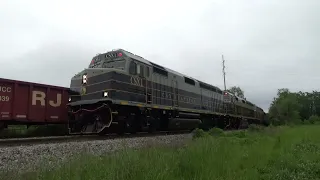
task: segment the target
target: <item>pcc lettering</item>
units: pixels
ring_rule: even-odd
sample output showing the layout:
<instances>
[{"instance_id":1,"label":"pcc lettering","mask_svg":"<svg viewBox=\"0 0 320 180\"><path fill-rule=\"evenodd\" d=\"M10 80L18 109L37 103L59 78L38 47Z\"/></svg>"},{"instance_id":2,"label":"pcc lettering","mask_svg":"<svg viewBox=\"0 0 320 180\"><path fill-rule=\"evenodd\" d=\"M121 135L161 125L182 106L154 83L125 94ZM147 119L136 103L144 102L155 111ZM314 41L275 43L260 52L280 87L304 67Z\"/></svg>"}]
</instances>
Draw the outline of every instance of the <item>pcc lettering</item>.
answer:
<instances>
[{"instance_id":1,"label":"pcc lettering","mask_svg":"<svg viewBox=\"0 0 320 180\"><path fill-rule=\"evenodd\" d=\"M37 101L38 103L39 101L41 106L45 106L46 104L45 105L46 100L45 102L46 94L44 92L40 91L33 91L32 94L32 105L37 105ZM49 105L53 107L59 107L61 104L62 100L62 96L59 92L57 95L56 102L52 101L54 100L49 100Z\"/></svg>"},{"instance_id":2,"label":"pcc lettering","mask_svg":"<svg viewBox=\"0 0 320 180\"><path fill-rule=\"evenodd\" d=\"M1 86L0 87L0 92L2 92L2 95L0 95L0 102L6 102L10 101L10 96L4 94L7 94L11 92L11 87Z\"/></svg>"},{"instance_id":3,"label":"pcc lettering","mask_svg":"<svg viewBox=\"0 0 320 180\"><path fill-rule=\"evenodd\" d=\"M11 92L11 87L0 86L0 92L9 92L7 93Z\"/></svg>"}]
</instances>

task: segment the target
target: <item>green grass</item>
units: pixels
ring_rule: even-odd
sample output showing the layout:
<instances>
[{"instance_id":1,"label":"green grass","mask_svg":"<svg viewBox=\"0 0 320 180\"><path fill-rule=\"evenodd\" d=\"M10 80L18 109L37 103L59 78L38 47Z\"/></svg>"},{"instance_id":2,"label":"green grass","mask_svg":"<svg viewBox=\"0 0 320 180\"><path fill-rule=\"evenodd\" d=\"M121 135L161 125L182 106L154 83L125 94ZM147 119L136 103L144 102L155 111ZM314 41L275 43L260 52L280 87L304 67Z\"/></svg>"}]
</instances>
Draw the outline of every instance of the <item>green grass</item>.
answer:
<instances>
[{"instance_id":1,"label":"green grass","mask_svg":"<svg viewBox=\"0 0 320 180\"><path fill-rule=\"evenodd\" d=\"M84 155L75 158L55 169L50 171L45 168L40 169L36 172L30 172L23 175L22 179L62 179L60 180L72 179L77 180L82 179L89 180L93 179L136 180L168 180L172 179L187 180L197 180L201 179L210 180L214 179L255 180L260 179L267 180L294 179L309 180L320 179L320 125L303 125L291 127L281 127L263 128L251 127L249 131L229 132L221 132L218 130L213 130L206 133L201 132L196 134L201 134L191 142L182 147L149 147L144 149L138 150L127 149L123 151L99 157L90 155ZM5 179L18 179L11 175Z\"/></svg>"},{"instance_id":2,"label":"green grass","mask_svg":"<svg viewBox=\"0 0 320 180\"><path fill-rule=\"evenodd\" d=\"M33 137L52 136L67 135L67 128L65 125L61 125L57 124L58 125L40 125L36 126L36 125L28 127L27 129L27 126L21 125L14 125L10 126L7 128L0 131L0 137L1 139L10 138L14 138Z\"/></svg>"}]
</instances>

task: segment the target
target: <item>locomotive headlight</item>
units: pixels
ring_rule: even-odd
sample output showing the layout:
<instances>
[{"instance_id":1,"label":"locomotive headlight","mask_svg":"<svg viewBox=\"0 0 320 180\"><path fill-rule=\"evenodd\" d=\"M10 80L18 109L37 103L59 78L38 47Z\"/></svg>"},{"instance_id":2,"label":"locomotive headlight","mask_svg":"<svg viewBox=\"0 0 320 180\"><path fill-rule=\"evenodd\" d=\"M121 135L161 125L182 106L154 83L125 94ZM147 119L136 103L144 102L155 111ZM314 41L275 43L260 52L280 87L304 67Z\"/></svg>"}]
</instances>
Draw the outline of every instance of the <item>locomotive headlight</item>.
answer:
<instances>
[{"instance_id":1,"label":"locomotive headlight","mask_svg":"<svg viewBox=\"0 0 320 180\"><path fill-rule=\"evenodd\" d=\"M87 75L85 73L82 77L82 83L85 84L87 83Z\"/></svg>"},{"instance_id":2,"label":"locomotive headlight","mask_svg":"<svg viewBox=\"0 0 320 180\"><path fill-rule=\"evenodd\" d=\"M103 95L103 97L108 97L108 92L104 92Z\"/></svg>"},{"instance_id":3,"label":"locomotive headlight","mask_svg":"<svg viewBox=\"0 0 320 180\"><path fill-rule=\"evenodd\" d=\"M71 102L71 97L69 97L68 101Z\"/></svg>"}]
</instances>

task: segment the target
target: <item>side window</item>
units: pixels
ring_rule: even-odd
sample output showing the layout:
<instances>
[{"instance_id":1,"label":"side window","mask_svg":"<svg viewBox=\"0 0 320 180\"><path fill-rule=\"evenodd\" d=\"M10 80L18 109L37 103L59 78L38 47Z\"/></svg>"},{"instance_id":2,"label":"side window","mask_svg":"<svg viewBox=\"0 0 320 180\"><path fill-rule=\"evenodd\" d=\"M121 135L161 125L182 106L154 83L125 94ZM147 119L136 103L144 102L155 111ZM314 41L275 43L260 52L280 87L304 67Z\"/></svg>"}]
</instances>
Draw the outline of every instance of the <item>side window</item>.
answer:
<instances>
[{"instance_id":1,"label":"side window","mask_svg":"<svg viewBox=\"0 0 320 180\"><path fill-rule=\"evenodd\" d=\"M144 77L144 73L145 75L144 70L145 69L144 65L140 65L140 74L143 78Z\"/></svg>"},{"instance_id":2,"label":"side window","mask_svg":"<svg viewBox=\"0 0 320 180\"><path fill-rule=\"evenodd\" d=\"M187 82L187 84L195 86L195 81L189 78L185 77L184 76L185 82L186 84Z\"/></svg>"},{"instance_id":3,"label":"side window","mask_svg":"<svg viewBox=\"0 0 320 180\"><path fill-rule=\"evenodd\" d=\"M141 73L141 67L138 63L136 66L136 72L139 76Z\"/></svg>"},{"instance_id":4,"label":"side window","mask_svg":"<svg viewBox=\"0 0 320 180\"><path fill-rule=\"evenodd\" d=\"M136 73L139 74L140 74L140 65L138 63L136 66Z\"/></svg>"},{"instance_id":5,"label":"side window","mask_svg":"<svg viewBox=\"0 0 320 180\"><path fill-rule=\"evenodd\" d=\"M135 75L136 75L138 71L137 72L138 69L137 64L133 61L131 61L129 67L129 73ZM140 71L140 68L139 69Z\"/></svg>"},{"instance_id":6,"label":"side window","mask_svg":"<svg viewBox=\"0 0 320 180\"><path fill-rule=\"evenodd\" d=\"M145 68L145 77L149 77L150 73L149 71L149 67L147 65Z\"/></svg>"},{"instance_id":7,"label":"side window","mask_svg":"<svg viewBox=\"0 0 320 180\"><path fill-rule=\"evenodd\" d=\"M144 65L139 64L138 63L136 67L137 69L137 75L141 75L140 76L144 77L144 73L145 75L144 70Z\"/></svg>"}]
</instances>

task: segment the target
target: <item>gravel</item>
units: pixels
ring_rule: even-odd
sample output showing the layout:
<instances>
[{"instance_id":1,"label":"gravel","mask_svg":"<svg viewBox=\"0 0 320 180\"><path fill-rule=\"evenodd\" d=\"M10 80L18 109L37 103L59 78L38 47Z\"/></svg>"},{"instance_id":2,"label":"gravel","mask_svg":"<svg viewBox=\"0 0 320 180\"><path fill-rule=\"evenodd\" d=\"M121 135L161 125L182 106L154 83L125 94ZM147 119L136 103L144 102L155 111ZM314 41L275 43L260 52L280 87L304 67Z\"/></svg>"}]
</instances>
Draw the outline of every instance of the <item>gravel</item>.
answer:
<instances>
[{"instance_id":1,"label":"gravel","mask_svg":"<svg viewBox=\"0 0 320 180\"><path fill-rule=\"evenodd\" d=\"M40 144L25 146L4 147L0 147L0 172L11 171L19 172L26 171L31 171L38 168L45 163L46 167L54 167L58 164L68 159L71 157L80 153L89 153L95 155L99 155L118 150L125 148L139 148L149 146L153 146L154 144L161 145L173 145L173 146L185 143L186 141L191 139L191 134L181 134L179 135L172 135L148 137L137 137L133 138L100 140L94 140L78 142L69 142L46 144Z\"/></svg>"}]
</instances>

